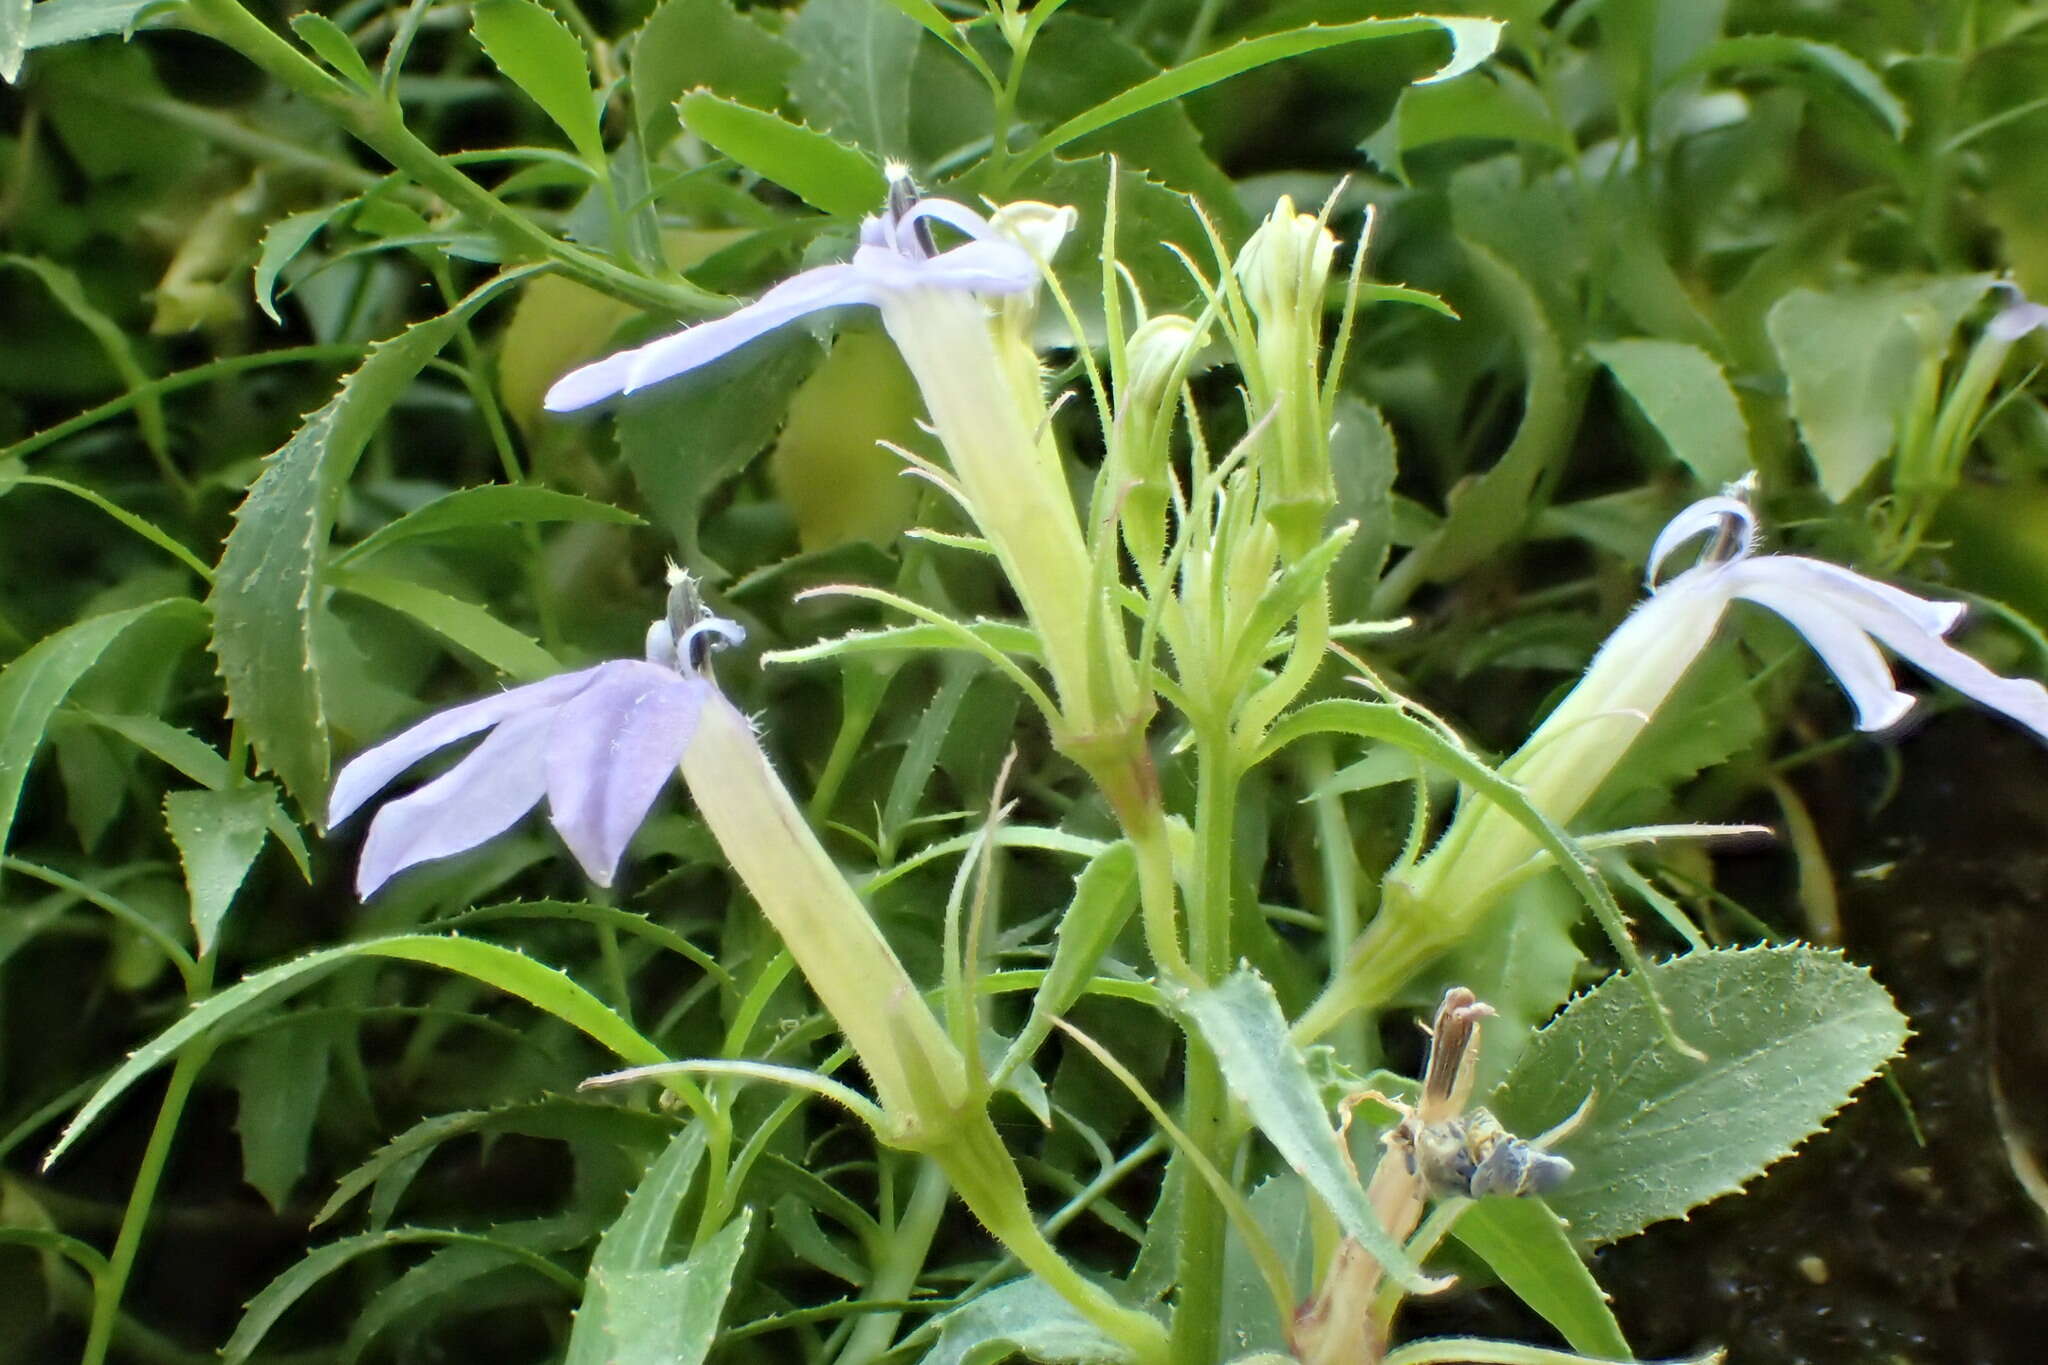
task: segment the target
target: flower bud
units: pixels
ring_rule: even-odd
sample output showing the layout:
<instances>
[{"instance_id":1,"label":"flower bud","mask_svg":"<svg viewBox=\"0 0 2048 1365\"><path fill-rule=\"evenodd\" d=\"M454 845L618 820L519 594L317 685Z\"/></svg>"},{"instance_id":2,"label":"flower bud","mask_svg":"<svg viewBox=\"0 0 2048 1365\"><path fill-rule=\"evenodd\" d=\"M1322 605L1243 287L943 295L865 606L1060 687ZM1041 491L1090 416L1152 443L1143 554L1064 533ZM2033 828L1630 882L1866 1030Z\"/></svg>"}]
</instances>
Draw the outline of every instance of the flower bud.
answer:
<instances>
[{"instance_id":1,"label":"flower bud","mask_svg":"<svg viewBox=\"0 0 2048 1365\"><path fill-rule=\"evenodd\" d=\"M1264 514L1280 534L1287 554L1302 554L1319 539L1335 499L1320 370L1321 331L1325 294L1334 261L1336 240L1319 217L1298 213L1285 195L1241 252L1235 268L1252 316L1250 354L1238 356L1253 399L1255 419L1270 422L1258 463Z\"/></svg>"}]
</instances>

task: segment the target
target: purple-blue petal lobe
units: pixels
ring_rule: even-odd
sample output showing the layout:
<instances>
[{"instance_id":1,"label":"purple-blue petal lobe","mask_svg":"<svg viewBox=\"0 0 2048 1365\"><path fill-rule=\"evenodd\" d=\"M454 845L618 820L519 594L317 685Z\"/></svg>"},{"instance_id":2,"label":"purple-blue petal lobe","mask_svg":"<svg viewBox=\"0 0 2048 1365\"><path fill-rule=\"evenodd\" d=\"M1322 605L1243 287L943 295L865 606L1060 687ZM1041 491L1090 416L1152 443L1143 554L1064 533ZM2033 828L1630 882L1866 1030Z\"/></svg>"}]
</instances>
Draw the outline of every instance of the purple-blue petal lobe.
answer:
<instances>
[{"instance_id":1,"label":"purple-blue petal lobe","mask_svg":"<svg viewBox=\"0 0 2048 1365\"><path fill-rule=\"evenodd\" d=\"M502 833L536 805L546 791L546 754L556 712L552 707L522 711L501 721L478 747L447 773L414 792L383 807L372 822L358 868L357 891L365 900L395 874L419 863L464 852Z\"/></svg>"},{"instance_id":2,"label":"purple-blue petal lobe","mask_svg":"<svg viewBox=\"0 0 2048 1365\"><path fill-rule=\"evenodd\" d=\"M597 670L586 669L537 681L505 692L438 712L357 756L338 773L326 818L329 827L341 823L400 774L432 752L524 712L552 707L590 684Z\"/></svg>"},{"instance_id":3,"label":"purple-blue petal lobe","mask_svg":"<svg viewBox=\"0 0 2048 1365\"><path fill-rule=\"evenodd\" d=\"M571 412L618 394L629 393L708 364L799 317L828 308L873 302L874 283L857 266L833 263L806 271L772 288L753 304L580 368L557 382L547 393L543 405L551 412Z\"/></svg>"},{"instance_id":4,"label":"purple-blue petal lobe","mask_svg":"<svg viewBox=\"0 0 2048 1365\"><path fill-rule=\"evenodd\" d=\"M601 666L599 679L556 712L546 754L546 784L552 822L589 877L600 886L609 886L626 847L664 786L674 775L688 745L711 683L638 661L619 661Z\"/></svg>"}]
</instances>

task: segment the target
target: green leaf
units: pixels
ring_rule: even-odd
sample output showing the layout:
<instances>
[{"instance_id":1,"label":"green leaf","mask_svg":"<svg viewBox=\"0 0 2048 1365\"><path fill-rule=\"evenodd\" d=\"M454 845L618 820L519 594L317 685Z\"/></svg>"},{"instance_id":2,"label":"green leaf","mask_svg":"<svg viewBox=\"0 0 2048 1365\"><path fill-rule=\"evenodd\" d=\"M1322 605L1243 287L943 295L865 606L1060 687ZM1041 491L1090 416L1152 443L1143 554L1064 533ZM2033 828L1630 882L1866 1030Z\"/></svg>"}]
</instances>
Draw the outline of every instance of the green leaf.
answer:
<instances>
[{"instance_id":1,"label":"green leaf","mask_svg":"<svg viewBox=\"0 0 2048 1365\"><path fill-rule=\"evenodd\" d=\"M209 601L215 618L212 645L227 693L230 713L244 728L259 762L278 774L293 797L308 809L324 806L331 756L325 707L314 652L314 619L322 588L320 572L339 493L375 430L421 370L477 309L516 274L507 273L474 292L453 310L377 345L329 402L306 419L292 439L269 458L234 517Z\"/></svg>"},{"instance_id":2,"label":"green leaf","mask_svg":"<svg viewBox=\"0 0 2048 1365\"><path fill-rule=\"evenodd\" d=\"M790 90L809 121L842 142L854 143L877 160L910 158L911 75L921 35L919 25L899 10L870 0L807 0L784 34L800 60L790 74ZM871 212L880 202L879 193L858 212Z\"/></svg>"},{"instance_id":3,"label":"green leaf","mask_svg":"<svg viewBox=\"0 0 2048 1365\"><path fill-rule=\"evenodd\" d=\"M1129 1351L1081 1316L1065 1299L1036 1278L1023 1278L990 1289L938 1319L938 1340L924 1357L921 1365L989 1365L1019 1355L1056 1365L1122 1365L1130 1359Z\"/></svg>"},{"instance_id":4,"label":"green leaf","mask_svg":"<svg viewBox=\"0 0 2048 1365\"><path fill-rule=\"evenodd\" d=\"M356 206L359 201L351 197L316 209L286 216L271 223L264 234L253 276L254 297L262 311L274 322L283 324L275 305L275 287L279 275L336 216Z\"/></svg>"},{"instance_id":5,"label":"green leaf","mask_svg":"<svg viewBox=\"0 0 2048 1365\"><path fill-rule=\"evenodd\" d=\"M1019 115L1038 127L1052 126L1076 116L1159 74L1161 68L1108 20L1070 13L1043 29L1034 40L1017 101ZM1201 202L1229 241L1240 239L1251 226L1230 179L1216 166L1188 110L1180 102L1168 102L1118 122L1069 146L1064 152L1072 160L1099 153Z\"/></svg>"},{"instance_id":6,"label":"green leaf","mask_svg":"<svg viewBox=\"0 0 2048 1365\"><path fill-rule=\"evenodd\" d=\"M40 0L28 7L26 48L31 50L62 45L97 36L130 33L155 11L159 13L175 8L175 0Z\"/></svg>"},{"instance_id":7,"label":"green leaf","mask_svg":"<svg viewBox=\"0 0 2048 1365\"><path fill-rule=\"evenodd\" d=\"M606 1284L609 1352L595 1358L607 1365L701 1365L712 1345L753 1216L749 1206L681 1264L612 1275L593 1269L591 1280ZM572 1352L570 1365L579 1365Z\"/></svg>"},{"instance_id":8,"label":"green leaf","mask_svg":"<svg viewBox=\"0 0 2048 1365\"><path fill-rule=\"evenodd\" d=\"M483 1234L431 1228L404 1228L363 1234L315 1248L251 1299L237 1328L220 1353L227 1365L245 1365L284 1314L322 1281L363 1255L409 1245L428 1244L474 1245L495 1248L573 1292L576 1278L539 1254Z\"/></svg>"},{"instance_id":9,"label":"green leaf","mask_svg":"<svg viewBox=\"0 0 2048 1365\"><path fill-rule=\"evenodd\" d=\"M1453 1226L1453 1236L1479 1256L1514 1294L1558 1330L1574 1350L1588 1356L1624 1361L1634 1358L1610 1306L1558 1216L1538 1199L1488 1198L1466 1210Z\"/></svg>"},{"instance_id":10,"label":"green leaf","mask_svg":"<svg viewBox=\"0 0 2048 1365\"><path fill-rule=\"evenodd\" d=\"M12 253L0 253L0 266L12 266L35 276L59 305L92 335L135 399L138 425L148 447L160 463L168 463L168 433L160 395L137 359L126 328L91 302L76 272L54 262Z\"/></svg>"},{"instance_id":11,"label":"green leaf","mask_svg":"<svg viewBox=\"0 0 2048 1365\"><path fill-rule=\"evenodd\" d=\"M211 950L231 903L262 847L267 827L278 810L275 790L268 782L241 787L167 793L164 800L166 822L183 864L196 942L202 954Z\"/></svg>"},{"instance_id":12,"label":"green leaf","mask_svg":"<svg viewBox=\"0 0 2048 1365\"><path fill-rule=\"evenodd\" d=\"M160 616L197 624L205 618L201 605L186 598L171 598L79 621L39 641L0 670L0 852L5 850L31 760L39 748L57 707L121 634L142 619Z\"/></svg>"},{"instance_id":13,"label":"green leaf","mask_svg":"<svg viewBox=\"0 0 2048 1365\"><path fill-rule=\"evenodd\" d=\"M693 1124L677 1133L629 1198L623 1211L603 1236L591 1263L564 1365L700 1365L710 1347L752 1216L749 1208L679 1265L667 1264L666 1250L676 1217L704 1154L707 1134L701 1125Z\"/></svg>"},{"instance_id":14,"label":"green leaf","mask_svg":"<svg viewBox=\"0 0 2048 1365\"><path fill-rule=\"evenodd\" d=\"M242 1047L234 1068L238 1103L236 1126L241 1142L244 1180L260 1193L274 1212L282 1212L305 1170L318 1111L327 1089L334 1034L331 1021L288 1019L256 1032Z\"/></svg>"},{"instance_id":15,"label":"green leaf","mask_svg":"<svg viewBox=\"0 0 2048 1365\"><path fill-rule=\"evenodd\" d=\"M1973 275L1917 280L1898 280L1833 294L1794 288L1771 307L1765 321L1768 333L1789 381L1791 409L1828 498L1839 503L1854 493L1891 449L1922 364L1947 351L1958 323L1991 286L1989 276Z\"/></svg>"},{"instance_id":16,"label":"green leaf","mask_svg":"<svg viewBox=\"0 0 2048 1365\"><path fill-rule=\"evenodd\" d=\"M1337 517L1358 523L1358 530L1344 548L1329 579L1333 608L1339 620L1360 618L1367 613L1372 589L1381 575L1389 550L1392 522L1391 495L1399 461L1394 435L1377 409L1347 391L1336 397L1330 456L1337 496Z\"/></svg>"},{"instance_id":17,"label":"green leaf","mask_svg":"<svg viewBox=\"0 0 2048 1365\"><path fill-rule=\"evenodd\" d=\"M704 505L717 488L748 465L773 438L793 394L820 357L817 345L800 331L750 344L744 350L642 393L618 411L615 428L621 453L634 477L652 519L675 540L679 562L700 576L722 581L728 573L701 553L698 538Z\"/></svg>"},{"instance_id":18,"label":"green leaf","mask_svg":"<svg viewBox=\"0 0 2048 1365\"><path fill-rule=\"evenodd\" d=\"M666 1054L601 1001L559 971L508 948L456 936L398 935L318 951L254 974L194 1005L180 1020L137 1051L100 1086L75 1115L45 1159L45 1168L55 1162L98 1117L139 1079L198 1038L254 1006L275 1003L350 961L368 957L409 961L454 971L516 996L575 1027L631 1065L650 1065L668 1060Z\"/></svg>"},{"instance_id":19,"label":"green leaf","mask_svg":"<svg viewBox=\"0 0 2048 1365\"><path fill-rule=\"evenodd\" d=\"M1317 25L1251 38L1167 70L1056 126L1021 153L1017 162L1027 165L1074 141L1118 121L1272 62L1344 44L1434 30L1443 32L1453 41L1450 61L1419 84L1448 81L1482 63L1497 46L1503 26L1493 19L1417 16L1395 19L1373 19L1331 26Z\"/></svg>"},{"instance_id":20,"label":"green leaf","mask_svg":"<svg viewBox=\"0 0 2048 1365\"><path fill-rule=\"evenodd\" d=\"M676 107L685 127L734 161L798 195L812 206L835 216L854 218L874 211L886 194L886 183L877 167L861 152L810 128L794 124L773 113L754 109L706 91L695 91L680 98Z\"/></svg>"},{"instance_id":21,"label":"green leaf","mask_svg":"<svg viewBox=\"0 0 2048 1365\"><path fill-rule=\"evenodd\" d=\"M497 669L521 681L530 681L561 672L560 662L531 637L499 621L487 609L406 579L350 569L335 569L332 574L333 586L402 614Z\"/></svg>"},{"instance_id":22,"label":"green leaf","mask_svg":"<svg viewBox=\"0 0 2048 1365\"><path fill-rule=\"evenodd\" d=\"M292 17L289 23L294 32L325 61L362 91L373 91L378 84L364 59L347 33L326 16L307 10Z\"/></svg>"},{"instance_id":23,"label":"green leaf","mask_svg":"<svg viewBox=\"0 0 2048 1365\"><path fill-rule=\"evenodd\" d=\"M1215 1054L1231 1091L1244 1102L1252 1120L1292 1168L1302 1175L1346 1232L1377 1259L1391 1278L1415 1289L1427 1283L1405 1250L1395 1243L1374 1212L1344 1151L1271 987L1255 973L1241 969L1216 987L1189 993L1184 1002L1185 1011Z\"/></svg>"},{"instance_id":24,"label":"green leaf","mask_svg":"<svg viewBox=\"0 0 2048 1365\"><path fill-rule=\"evenodd\" d=\"M495 66L542 108L591 167L601 172L606 162L597 104L592 89L587 56L580 41L560 19L531 0L478 0L473 10L473 32Z\"/></svg>"},{"instance_id":25,"label":"green leaf","mask_svg":"<svg viewBox=\"0 0 2048 1365\"><path fill-rule=\"evenodd\" d=\"M1740 478L1750 467L1749 433L1740 406L1719 365L1700 348L1683 342L1652 338L1631 338L1593 343L1586 349L1595 360L1607 367L1667 443L1675 457L1688 466L1701 483L1714 488Z\"/></svg>"},{"instance_id":26,"label":"green leaf","mask_svg":"<svg viewBox=\"0 0 2048 1365\"><path fill-rule=\"evenodd\" d=\"M443 1143L468 1134L512 1134L635 1152L658 1149L674 1133L673 1121L658 1115L565 1096L555 1096L493 1109L439 1114L423 1120L395 1137L341 1179L311 1223L316 1226L329 1220L356 1197L375 1185L374 1210L395 1209L411 1178ZM385 1219L374 1211L369 1221L375 1227Z\"/></svg>"},{"instance_id":27,"label":"green leaf","mask_svg":"<svg viewBox=\"0 0 2048 1365\"><path fill-rule=\"evenodd\" d=\"M225 758L198 737L152 716L118 715L81 710L76 713L88 722L122 737L202 786L217 790L229 786L232 774ZM305 880L311 881L310 858L299 829L280 806L273 806L267 828L287 850Z\"/></svg>"},{"instance_id":28,"label":"green leaf","mask_svg":"<svg viewBox=\"0 0 2048 1365\"><path fill-rule=\"evenodd\" d=\"M1782 34L1752 34L1720 39L1704 48L1686 67L1691 71L1708 71L1733 66L1768 65L1802 66L1832 78L1875 113L1896 138L1903 138L1911 119L1903 102L1889 90L1880 75L1852 53L1831 44Z\"/></svg>"},{"instance_id":29,"label":"green leaf","mask_svg":"<svg viewBox=\"0 0 2048 1365\"><path fill-rule=\"evenodd\" d=\"M643 525L643 519L624 509L579 495L524 485L485 485L454 491L434 499L385 524L337 557L338 562L360 559L405 542L442 535L449 532L521 523L562 521L622 525Z\"/></svg>"},{"instance_id":30,"label":"green leaf","mask_svg":"<svg viewBox=\"0 0 2048 1365\"><path fill-rule=\"evenodd\" d=\"M672 107L689 90L705 88L756 108L771 108L782 99L786 81L798 58L785 41L771 34L750 14L736 13L731 0L664 0L631 39L629 72L630 88L644 143L652 153L673 136Z\"/></svg>"},{"instance_id":31,"label":"green leaf","mask_svg":"<svg viewBox=\"0 0 2048 1365\"><path fill-rule=\"evenodd\" d=\"M1582 1244L1609 1242L1738 1189L1814 1133L1905 1041L1908 1025L1883 988L1863 969L1828 951L1792 946L1696 952L1648 968L1680 1032L1707 1051L1707 1061L1697 1061L1659 1043L1660 1027L1639 993L1612 979L1577 999L1531 1042L1491 1105L1504 1124L1516 1134L1537 1135L1563 1121L1590 1093L1594 1103L1584 1124L1556 1146L1577 1168L1572 1178L1548 1201Z\"/></svg>"},{"instance_id":32,"label":"green leaf","mask_svg":"<svg viewBox=\"0 0 2048 1365\"><path fill-rule=\"evenodd\" d=\"M1400 181L1407 182L1404 154L1415 148L1458 139L1511 141L1545 147L1569 157L1575 149L1568 131L1558 126L1538 87L1509 69L1497 67L1452 83L1411 87L1403 91L1388 122L1359 146L1376 164Z\"/></svg>"},{"instance_id":33,"label":"green leaf","mask_svg":"<svg viewBox=\"0 0 2048 1365\"><path fill-rule=\"evenodd\" d=\"M1072 898L1058 922L1054 958L1033 1000L1031 1014L1010 1051L1019 1062L1032 1055L1050 1034L1054 1020L1064 1015L1079 998L1138 903L1136 853L1128 842L1118 841L1091 858L1077 878Z\"/></svg>"},{"instance_id":34,"label":"green leaf","mask_svg":"<svg viewBox=\"0 0 2048 1365\"><path fill-rule=\"evenodd\" d=\"M1422 558L1412 568L1405 560L1394 568L1394 576L1441 582L1457 577L1515 539L1534 511L1542 505L1566 448L1574 417L1562 344L1531 283L1493 252L1467 241L1464 251L1482 288L1504 312L1521 350L1526 378L1522 416L1514 438L1490 469L1452 489L1443 523L1413 554Z\"/></svg>"}]
</instances>

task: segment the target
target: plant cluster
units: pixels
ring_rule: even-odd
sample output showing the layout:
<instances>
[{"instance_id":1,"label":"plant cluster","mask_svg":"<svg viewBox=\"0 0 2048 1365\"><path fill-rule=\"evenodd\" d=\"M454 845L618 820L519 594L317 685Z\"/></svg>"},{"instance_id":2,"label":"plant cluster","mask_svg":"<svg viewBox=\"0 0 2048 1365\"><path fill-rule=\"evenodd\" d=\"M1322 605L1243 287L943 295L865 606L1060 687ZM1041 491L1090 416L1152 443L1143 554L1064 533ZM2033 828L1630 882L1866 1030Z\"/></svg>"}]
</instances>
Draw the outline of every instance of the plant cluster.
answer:
<instances>
[{"instance_id":1,"label":"plant cluster","mask_svg":"<svg viewBox=\"0 0 2048 1365\"><path fill-rule=\"evenodd\" d=\"M2048 10L2014 0L1832 11L1741 0L1507 0L1390 17L1366 0L984 0L345 5L275 23L236 0L0 0L0 67L18 111L3 138L0 440L0 1304L0 1342L28 1358L622 1361L1513 1362L1634 1359L1585 1254L1742 1187L1809 1137L1906 1043L1908 1023L1870 972L1840 956L1829 869L1794 782L1803 766L1915 709L1885 655L2048 739L2038 535L2048 414L2032 390L2048 271L2040 220ZM1403 1301L1497 1281L1562 1345L1400 1334ZM1804 923L1766 923L1717 884L1715 849L1769 838L1774 810ZM390 789L455 745L473 747L401 796Z\"/></svg>"}]
</instances>

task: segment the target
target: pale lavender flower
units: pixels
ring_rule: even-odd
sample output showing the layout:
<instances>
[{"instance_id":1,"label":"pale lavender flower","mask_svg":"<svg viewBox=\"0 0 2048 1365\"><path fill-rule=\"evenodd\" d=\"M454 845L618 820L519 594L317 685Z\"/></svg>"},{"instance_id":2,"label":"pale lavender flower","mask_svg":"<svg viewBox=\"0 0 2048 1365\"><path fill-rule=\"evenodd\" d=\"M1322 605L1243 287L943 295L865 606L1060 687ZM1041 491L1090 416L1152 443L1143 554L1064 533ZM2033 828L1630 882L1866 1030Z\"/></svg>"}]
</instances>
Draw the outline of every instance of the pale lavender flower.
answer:
<instances>
[{"instance_id":1,"label":"pale lavender flower","mask_svg":"<svg viewBox=\"0 0 2048 1365\"><path fill-rule=\"evenodd\" d=\"M882 214L863 220L853 261L816 266L775 286L749 306L572 371L549 390L543 404L553 413L577 410L617 394L628 394L711 362L789 322L818 311L849 305L877 306L925 290L984 295L1015 295L1033 291L1040 281L1039 265L1030 253L968 207L944 199L918 198L902 168L891 167L891 194ZM936 249L929 224L944 223L970 239L946 251Z\"/></svg>"},{"instance_id":2,"label":"pale lavender flower","mask_svg":"<svg viewBox=\"0 0 2048 1365\"><path fill-rule=\"evenodd\" d=\"M1715 617L1730 600L1748 600L1779 614L1805 638L1845 690L1857 713L1857 728L1882 731L1904 718L1915 698L1897 688L1879 645L1967 697L2003 713L2048 740L2048 691L2037 681L2002 677L1945 640L1967 613L1965 604L1926 600L1831 563L1793 555L1754 553L1757 536L1755 514L1743 497L1723 495L1694 502L1666 526L1653 545L1646 579L1653 585L1664 562L1682 544L1709 533L1717 538L1699 564L1656 588L1653 597L1609 642L1609 650L1636 621L1702 613Z\"/></svg>"},{"instance_id":3,"label":"pale lavender flower","mask_svg":"<svg viewBox=\"0 0 2048 1365\"><path fill-rule=\"evenodd\" d=\"M686 580L671 591L669 614L648 629L645 660L613 660L443 711L356 757L338 774L327 815L330 827L347 819L405 770L435 751L486 729L490 732L470 754L443 775L381 809L372 822L358 866L357 891L365 899L404 868L471 849L504 832L546 797L551 821L592 881L609 887L625 847L686 752L713 684L700 670L709 648L745 639L737 623L702 615Z\"/></svg>"},{"instance_id":4,"label":"pale lavender flower","mask_svg":"<svg viewBox=\"0 0 2048 1365\"><path fill-rule=\"evenodd\" d=\"M2017 286L2008 281L1998 281L1994 287L2006 292L2011 300L1991 320L1986 327L1987 334L1997 340L2011 342L2037 329L2048 329L2048 306L2030 301Z\"/></svg>"}]
</instances>

